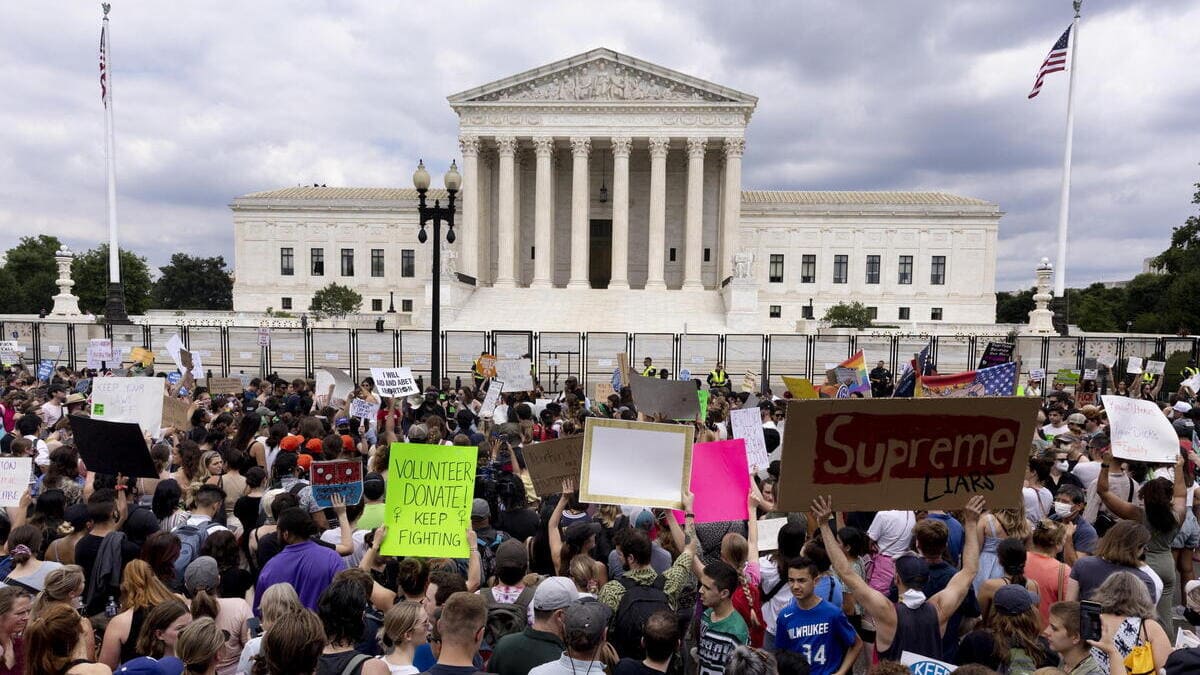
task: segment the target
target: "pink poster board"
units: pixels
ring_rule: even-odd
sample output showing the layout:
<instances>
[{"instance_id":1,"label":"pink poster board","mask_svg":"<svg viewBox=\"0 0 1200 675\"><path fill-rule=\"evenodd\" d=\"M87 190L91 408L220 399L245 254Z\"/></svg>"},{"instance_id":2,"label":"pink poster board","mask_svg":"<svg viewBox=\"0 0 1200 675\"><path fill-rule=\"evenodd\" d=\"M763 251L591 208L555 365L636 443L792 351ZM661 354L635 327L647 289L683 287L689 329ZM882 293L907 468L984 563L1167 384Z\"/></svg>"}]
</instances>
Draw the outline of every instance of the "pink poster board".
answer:
<instances>
[{"instance_id":1,"label":"pink poster board","mask_svg":"<svg viewBox=\"0 0 1200 675\"><path fill-rule=\"evenodd\" d=\"M747 499L750 489L750 478L745 447L743 439L694 444L690 488L694 495L695 522L702 523L736 520L745 520L747 516ZM674 511L677 521L683 523L683 511Z\"/></svg>"}]
</instances>

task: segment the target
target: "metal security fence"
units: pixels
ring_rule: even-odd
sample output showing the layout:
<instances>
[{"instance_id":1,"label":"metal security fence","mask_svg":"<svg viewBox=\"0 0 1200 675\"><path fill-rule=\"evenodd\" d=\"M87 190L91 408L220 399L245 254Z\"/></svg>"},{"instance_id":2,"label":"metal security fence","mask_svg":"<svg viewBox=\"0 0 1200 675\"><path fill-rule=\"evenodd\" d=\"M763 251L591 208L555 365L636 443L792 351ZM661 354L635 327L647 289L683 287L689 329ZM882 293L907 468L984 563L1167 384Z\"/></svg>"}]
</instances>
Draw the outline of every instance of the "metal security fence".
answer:
<instances>
[{"instance_id":1,"label":"metal security fence","mask_svg":"<svg viewBox=\"0 0 1200 675\"><path fill-rule=\"evenodd\" d=\"M884 333L832 334L731 334L492 331L444 331L440 337L443 379L470 383L472 363L482 351L509 358L529 356L545 389L558 392L567 377L575 377L586 386L611 380L618 353L627 353L631 367L639 372L646 357L675 376L687 369L692 378L701 379L720 361L737 386L745 372L760 373L760 381L775 392L783 391L783 375L821 378L826 369L863 349L869 369L881 360L893 373L928 344L939 373L952 373L975 368L988 342L1014 342L1022 361L1023 375L1038 367L1052 373L1062 369L1083 369L1090 358L1116 360L1115 372L1122 375L1129 356L1168 361L1163 397L1178 388L1179 372L1188 359L1197 359L1200 337L1148 336L1015 337L1003 335L928 335ZM409 366L425 382L430 382L430 333L426 330L376 330L356 328L272 327L267 346L260 345L258 327L189 325L140 325L118 326L31 321L1 321L0 339L18 341L27 363L45 359L76 369L86 365L88 339L109 338L124 361L135 346L153 349L158 370L174 368L164 345L175 334L213 376L277 374L284 378L309 377L320 367L338 367L361 379L374 367Z\"/></svg>"}]
</instances>

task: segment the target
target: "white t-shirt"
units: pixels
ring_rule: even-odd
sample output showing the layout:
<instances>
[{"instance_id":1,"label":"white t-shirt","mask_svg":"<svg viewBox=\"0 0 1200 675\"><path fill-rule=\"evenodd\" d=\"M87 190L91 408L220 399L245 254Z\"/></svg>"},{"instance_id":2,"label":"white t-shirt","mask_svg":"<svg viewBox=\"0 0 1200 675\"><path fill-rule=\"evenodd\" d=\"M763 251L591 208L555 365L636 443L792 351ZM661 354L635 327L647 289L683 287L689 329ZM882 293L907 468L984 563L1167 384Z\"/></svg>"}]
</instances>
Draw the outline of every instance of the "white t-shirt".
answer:
<instances>
[{"instance_id":1,"label":"white t-shirt","mask_svg":"<svg viewBox=\"0 0 1200 675\"><path fill-rule=\"evenodd\" d=\"M40 414L47 428L54 426L61 418L63 414L63 406L54 401L48 401L40 407Z\"/></svg>"},{"instance_id":2,"label":"white t-shirt","mask_svg":"<svg viewBox=\"0 0 1200 675\"><path fill-rule=\"evenodd\" d=\"M890 510L878 512L868 530L867 534L877 545L881 553L895 559L909 550L913 530L916 522L915 515L912 511Z\"/></svg>"},{"instance_id":3,"label":"white t-shirt","mask_svg":"<svg viewBox=\"0 0 1200 675\"><path fill-rule=\"evenodd\" d=\"M352 530L353 551L349 554L341 557L346 561L348 568L357 568L360 562L365 555L366 549L365 536L369 530ZM324 531L320 536L321 540L335 546L341 544L341 532L339 528L333 528Z\"/></svg>"},{"instance_id":4,"label":"white t-shirt","mask_svg":"<svg viewBox=\"0 0 1200 675\"><path fill-rule=\"evenodd\" d=\"M1064 421L1060 426L1054 426L1048 423L1042 427L1042 431L1048 440L1052 440L1056 436L1065 434L1070 430Z\"/></svg>"},{"instance_id":5,"label":"white t-shirt","mask_svg":"<svg viewBox=\"0 0 1200 675\"><path fill-rule=\"evenodd\" d=\"M786 582L771 598L762 603L762 611L766 632L773 635L778 614L792 602L794 598ZM768 556L763 556L758 559L761 573L761 585L764 597L781 579L775 562Z\"/></svg>"}]
</instances>

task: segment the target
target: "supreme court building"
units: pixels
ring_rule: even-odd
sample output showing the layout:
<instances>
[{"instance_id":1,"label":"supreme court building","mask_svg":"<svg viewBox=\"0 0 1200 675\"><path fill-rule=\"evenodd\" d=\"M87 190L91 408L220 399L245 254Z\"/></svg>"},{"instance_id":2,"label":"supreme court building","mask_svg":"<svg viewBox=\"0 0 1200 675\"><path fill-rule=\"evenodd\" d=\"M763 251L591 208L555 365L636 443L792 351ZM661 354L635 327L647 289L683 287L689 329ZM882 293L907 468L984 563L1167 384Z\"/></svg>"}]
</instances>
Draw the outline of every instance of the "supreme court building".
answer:
<instances>
[{"instance_id":1,"label":"supreme court building","mask_svg":"<svg viewBox=\"0 0 1200 675\"><path fill-rule=\"evenodd\" d=\"M449 104L459 118L459 165L463 178L453 245L443 244L443 328L590 331L733 332L792 332L839 302L861 301L885 324L993 322L997 228L1002 214L994 202L937 192L785 191L746 189L741 180L746 128L756 107L757 97L605 49L595 50L452 95ZM398 187L294 187L247 194L234 199L236 312L305 311L314 292L332 282L351 286L363 295L365 314L380 314L393 307L406 325L428 326L431 244L419 244L416 194L405 175L394 178ZM430 161L430 172L439 177L446 164ZM446 198L443 190L430 190L429 200Z\"/></svg>"}]
</instances>

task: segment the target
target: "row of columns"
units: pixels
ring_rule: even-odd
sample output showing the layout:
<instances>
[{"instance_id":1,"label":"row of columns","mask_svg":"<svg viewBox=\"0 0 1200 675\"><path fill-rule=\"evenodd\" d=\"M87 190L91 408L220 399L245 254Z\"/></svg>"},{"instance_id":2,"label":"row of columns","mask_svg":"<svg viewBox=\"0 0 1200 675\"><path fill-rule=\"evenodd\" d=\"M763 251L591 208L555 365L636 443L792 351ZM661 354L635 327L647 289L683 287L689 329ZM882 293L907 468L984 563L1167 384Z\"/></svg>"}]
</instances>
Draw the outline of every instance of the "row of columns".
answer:
<instances>
[{"instance_id":1,"label":"row of columns","mask_svg":"<svg viewBox=\"0 0 1200 675\"><path fill-rule=\"evenodd\" d=\"M519 143L516 136L496 136L494 140L498 156L497 271L494 287L515 287L517 283L517 218L515 157ZM590 137L580 136L569 138L572 157L571 231L569 288L589 288L589 175ZM543 254L534 259L533 288L549 288L553 285L552 163L555 137L541 136L531 138L536 159L535 176L534 247ZM684 275L683 290L702 290L702 253L704 162L709 137L690 137L686 139L688 166L685 217ZM609 138L613 156L611 289L628 289L629 203L629 162L633 141L632 137L618 136ZM647 140L651 164L650 181L647 289L665 289L666 191L666 164L671 138L653 137ZM459 234L463 241L462 267L467 273L478 277L480 268L478 240L480 230L479 157L481 142L477 136L464 135L459 138L463 161L462 225ZM720 279L730 276L740 214L741 192L741 158L744 151L744 138L724 138L725 176L722 195L721 232L719 240Z\"/></svg>"}]
</instances>

